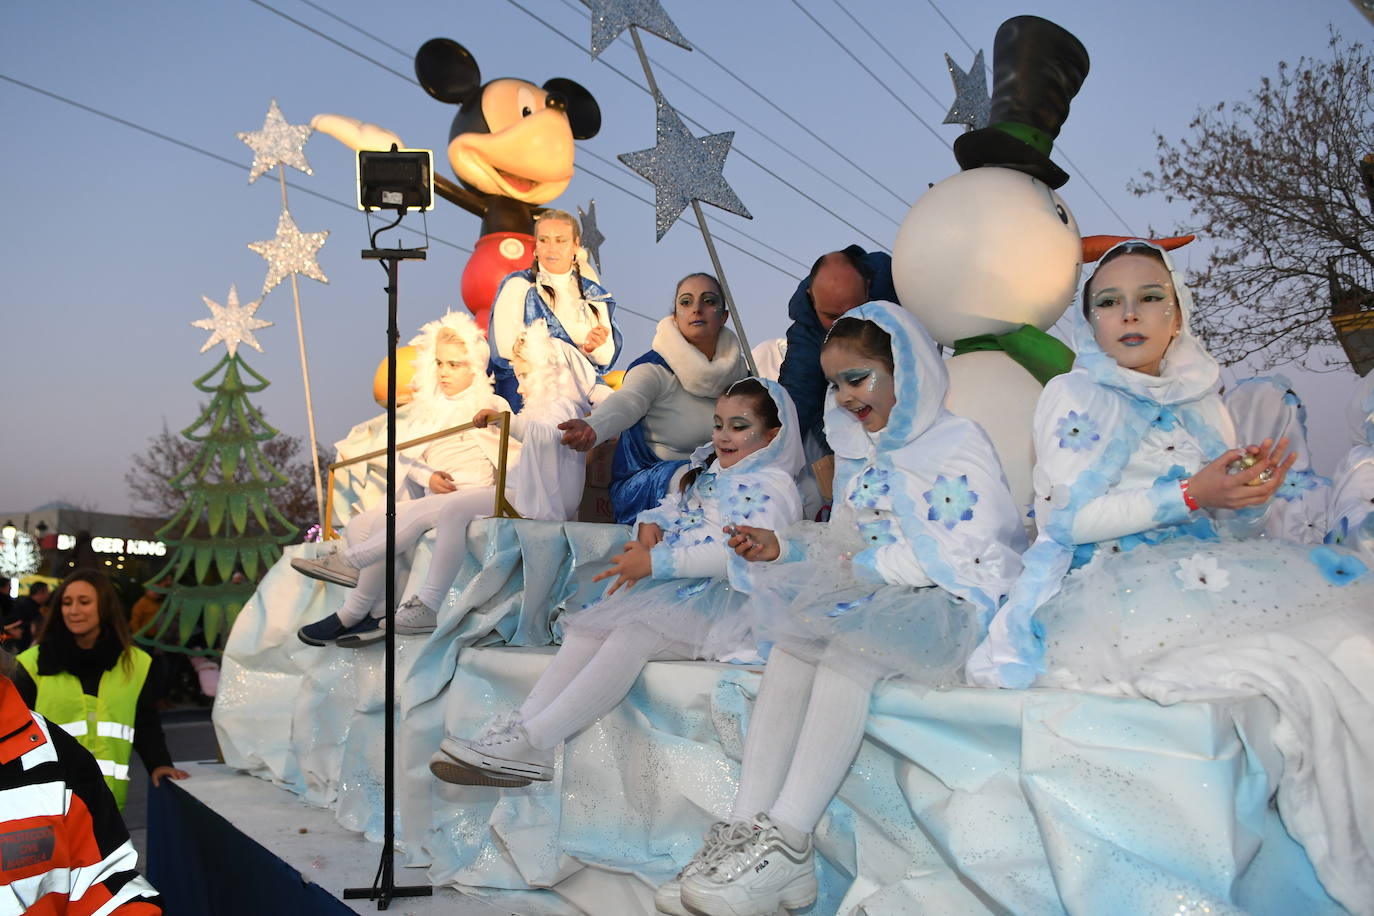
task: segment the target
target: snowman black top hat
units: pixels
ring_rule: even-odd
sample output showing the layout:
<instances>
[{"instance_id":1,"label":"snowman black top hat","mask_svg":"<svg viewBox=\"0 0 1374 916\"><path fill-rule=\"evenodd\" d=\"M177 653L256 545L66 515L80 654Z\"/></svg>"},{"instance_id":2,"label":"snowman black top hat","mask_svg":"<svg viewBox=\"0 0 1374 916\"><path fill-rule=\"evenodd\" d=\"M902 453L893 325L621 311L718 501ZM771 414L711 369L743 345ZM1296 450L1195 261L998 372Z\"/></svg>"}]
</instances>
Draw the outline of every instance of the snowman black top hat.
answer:
<instances>
[{"instance_id":1,"label":"snowman black top hat","mask_svg":"<svg viewBox=\"0 0 1374 916\"><path fill-rule=\"evenodd\" d=\"M1068 114L1071 99L1080 89L1089 69L1088 52L1077 38L1061 27L1043 18L1028 15L1011 18L999 27L994 43L993 86L989 126L962 135L954 141L954 153L962 170L985 166L997 166L1024 171L1056 189L1066 183L1070 176L1048 158L1054 142Z\"/></svg>"}]
</instances>

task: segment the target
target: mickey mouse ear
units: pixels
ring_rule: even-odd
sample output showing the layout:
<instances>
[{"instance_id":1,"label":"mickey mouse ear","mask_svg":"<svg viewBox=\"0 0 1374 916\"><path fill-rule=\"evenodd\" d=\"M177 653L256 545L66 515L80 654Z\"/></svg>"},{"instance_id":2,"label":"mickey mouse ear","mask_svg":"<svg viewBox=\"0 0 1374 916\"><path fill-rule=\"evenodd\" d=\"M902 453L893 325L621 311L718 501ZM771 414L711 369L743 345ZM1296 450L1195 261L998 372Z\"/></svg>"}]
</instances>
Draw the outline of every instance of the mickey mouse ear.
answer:
<instances>
[{"instance_id":1,"label":"mickey mouse ear","mask_svg":"<svg viewBox=\"0 0 1374 916\"><path fill-rule=\"evenodd\" d=\"M1135 236L1093 235L1082 237L1082 259L1084 263L1095 262L1115 246L1125 242L1135 240ZM1195 240L1195 234L1186 236L1157 239L1137 239L1171 251L1181 247Z\"/></svg>"},{"instance_id":2,"label":"mickey mouse ear","mask_svg":"<svg viewBox=\"0 0 1374 916\"><path fill-rule=\"evenodd\" d=\"M562 78L555 78L547 81L542 87L551 94L559 96L568 117L574 139L585 140L594 137L599 131L601 124L601 114L599 106L589 91L573 80Z\"/></svg>"},{"instance_id":3,"label":"mickey mouse ear","mask_svg":"<svg viewBox=\"0 0 1374 916\"><path fill-rule=\"evenodd\" d=\"M451 104L462 104L481 86L480 70L472 54L459 43L447 38L435 38L428 41L417 51L414 62L417 79L426 92L439 101Z\"/></svg>"}]
</instances>

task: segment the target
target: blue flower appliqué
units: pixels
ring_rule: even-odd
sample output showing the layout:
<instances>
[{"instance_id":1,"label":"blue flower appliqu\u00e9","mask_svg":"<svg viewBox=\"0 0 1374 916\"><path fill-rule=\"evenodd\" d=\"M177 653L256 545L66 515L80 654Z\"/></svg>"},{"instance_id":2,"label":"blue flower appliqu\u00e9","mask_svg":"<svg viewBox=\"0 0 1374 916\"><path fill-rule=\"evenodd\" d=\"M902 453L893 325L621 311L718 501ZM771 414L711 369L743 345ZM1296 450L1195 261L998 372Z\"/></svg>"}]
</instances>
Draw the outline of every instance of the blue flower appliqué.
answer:
<instances>
[{"instance_id":1,"label":"blue flower appliqu\u00e9","mask_svg":"<svg viewBox=\"0 0 1374 916\"><path fill-rule=\"evenodd\" d=\"M924 492L923 497L930 506L927 518L944 524L947 529L953 529L958 522L970 520L973 516L973 507L979 500L978 494L969 488L966 474L956 478L947 478L940 474L931 489Z\"/></svg>"},{"instance_id":2,"label":"blue flower appliqu\u00e9","mask_svg":"<svg viewBox=\"0 0 1374 916\"><path fill-rule=\"evenodd\" d=\"M1343 586L1362 578L1369 570L1364 563L1353 555L1324 546L1317 546L1310 551L1309 557L1326 579L1334 585Z\"/></svg>"},{"instance_id":3,"label":"blue flower appliqu\u00e9","mask_svg":"<svg viewBox=\"0 0 1374 916\"><path fill-rule=\"evenodd\" d=\"M1349 523L1347 518L1343 516L1332 527L1330 531L1324 536L1323 543L1330 545L1332 544L1339 545L1344 544L1348 536Z\"/></svg>"},{"instance_id":4,"label":"blue flower appliqu\u00e9","mask_svg":"<svg viewBox=\"0 0 1374 916\"><path fill-rule=\"evenodd\" d=\"M693 485L697 492L704 497L708 497L714 495L716 487L717 474L709 472L702 472L696 479Z\"/></svg>"},{"instance_id":5,"label":"blue flower appliqu\u00e9","mask_svg":"<svg viewBox=\"0 0 1374 916\"><path fill-rule=\"evenodd\" d=\"M735 485L726 500L727 514L734 520L748 520L764 512L771 497L765 493L762 484L741 482Z\"/></svg>"},{"instance_id":6,"label":"blue flower appliqu\u00e9","mask_svg":"<svg viewBox=\"0 0 1374 916\"><path fill-rule=\"evenodd\" d=\"M1166 431L1172 431L1178 426L1178 417L1168 406L1161 406L1159 413L1152 422L1153 427Z\"/></svg>"},{"instance_id":7,"label":"blue flower appliqu\u00e9","mask_svg":"<svg viewBox=\"0 0 1374 916\"><path fill-rule=\"evenodd\" d=\"M1085 413L1081 414L1076 411L1070 410L1067 415L1058 421L1055 434L1059 439L1059 447L1077 451L1087 449L1100 439L1098 424Z\"/></svg>"},{"instance_id":8,"label":"blue flower appliqu\u00e9","mask_svg":"<svg viewBox=\"0 0 1374 916\"><path fill-rule=\"evenodd\" d=\"M1317 485L1316 473L1310 469L1306 470L1291 471L1287 474L1277 493L1280 498L1289 501L1301 498L1304 491L1314 489Z\"/></svg>"},{"instance_id":9,"label":"blue flower appliqu\u00e9","mask_svg":"<svg viewBox=\"0 0 1374 916\"><path fill-rule=\"evenodd\" d=\"M836 603L836 608L826 613L828 617L838 617L848 613L869 602L876 595L876 591L865 596L849 601Z\"/></svg>"},{"instance_id":10,"label":"blue flower appliqu\u00e9","mask_svg":"<svg viewBox=\"0 0 1374 916\"><path fill-rule=\"evenodd\" d=\"M895 543L897 539L891 532L891 522L888 518L860 524L858 530L868 547L880 547Z\"/></svg>"},{"instance_id":11,"label":"blue flower appliqu\u00e9","mask_svg":"<svg viewBox=\"0 0 1374 916\"><path fill-rule=\"evenodd\" d=\"M851 501L855 505L862 508L877 508L879 501L889 493L890 488L887 482L891 472L874 467L868 467L858 476Z\"/></svg>"}]
</instances>

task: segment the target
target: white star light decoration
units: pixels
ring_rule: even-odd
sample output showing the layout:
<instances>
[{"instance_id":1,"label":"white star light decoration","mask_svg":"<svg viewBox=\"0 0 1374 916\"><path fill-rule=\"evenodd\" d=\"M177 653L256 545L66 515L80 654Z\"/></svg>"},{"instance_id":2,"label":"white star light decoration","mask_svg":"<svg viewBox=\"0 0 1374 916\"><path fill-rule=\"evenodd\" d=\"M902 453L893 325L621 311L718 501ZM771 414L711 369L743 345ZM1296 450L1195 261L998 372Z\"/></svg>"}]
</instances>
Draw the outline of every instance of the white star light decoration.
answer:
<instances>
[{"instance_id":1,"label":"white star light decoration","mask_svg":"<svg viewBox=\"0 0 1374 916\"><path fill-rule=\"evenodd\" d=\"M329 282L317 263L316 256L328 236L328 231L301 233L288 210L283 209L280 215L275 239L248 243L248 247L266 259L269 269L262 288L263 297L284 279L292 274L302 274L323 283Z\"/></svg>"},{"instance_id":2,"label":"white star light decoration","mask_svg":"<svg viewBox=\"0 0 1374 916\"><path fill-rule=\"evenodd\" d=\"M620 34L632 25L645 30L669 42L687 50L693 49L663 9L660 0L581 0L591 10L591 55L593 59L613 43Z\"/></svg>"},{"instance_id":3,"label":"white star light decoration","mask_svg":"<svg viewBox=\"0 0 1374 916\"><path fill-rule=\"evenodd\" d=\"M235 285L231 285L225 305L221 306L207 296L202 297L206 306L211 310L212 317L191 322L192 326L211 331L211 336L199 351L203 353L222 341L233 358L240 343L246 344L263 353L262 348L255 338L253 331L272 326L272 322L257 319L254 315L260 304L260 300L251 302L244 306L240 305Z\"/></svg>"},{"instance_id":4,"label":"white star light decoration","mask_svg":"<svg viewBox=\"0 0 1374 916\"><path fill-rule=\"evenodd\" d=\"M272 99L262 130L237 133L237 137L251 148L255 154L249 177L249 183L255 182L258 177L280 164L291 166L309 175L314 174L304 155L303 147L313 130L309 125L292 125L287 123L279 108L275 99Z\"/></svg>"},{"instance_id":5,"label":"white star light decoration","mask_svg":"<svg viewBox=\"0 0 1374 916\"><path fill-rule=\"evenodd\" d=\"M944 55L955 90L956 98L942 123L948 124L965 124L969 130L977 130L989 126L991 101L988 90L983 51L976 52L972 66L968 72L961 69L948 54Z\"/></svg>"},{"instance_id":6,"label":"white star light decoration","mask_svg":"<svg viewBox=\"0 0 1374 916\"><path fill-rule=\"evenodd\" d=\"M600 246L605 242L605 237L597 228L595 199L589 201L587 210L583 211L581 207L577 208L581 226L581 243L595 263L597 270L601 271Z\"/></svg>"},{"instance_id":7,"label":"white star light decoration","mask_svg":"<svg viewBox=\"0 0 1374 916\"><path fill-rule=\"evenodd\" d=\"M656 221L657 241L661 239L685 208L695 199L747 218L753 218L723 176L724 163L735 132L730 131L698 138L691 134L676 111L659 95L657 99L657 144L654 148L618 155L625 165L654 184L656 193Z\"/></svg>"}]
</instances>

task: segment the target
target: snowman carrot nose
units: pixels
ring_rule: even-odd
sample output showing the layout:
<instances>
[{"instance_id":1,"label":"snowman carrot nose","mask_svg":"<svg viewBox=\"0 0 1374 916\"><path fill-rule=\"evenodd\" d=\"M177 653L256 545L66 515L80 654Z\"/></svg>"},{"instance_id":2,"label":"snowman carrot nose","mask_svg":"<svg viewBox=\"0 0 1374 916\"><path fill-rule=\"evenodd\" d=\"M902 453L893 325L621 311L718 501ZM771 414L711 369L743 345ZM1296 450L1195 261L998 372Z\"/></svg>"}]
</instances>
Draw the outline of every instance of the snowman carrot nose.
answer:
<instances>
[{"instance_id":1,"label":"snowman carrot nose","mask_svg":"<svg viewBox=\"0 0 1374 916\"><path fill-rule=\"evenodd\" d=\"M1082 258L1084 263L1095 262L1113 247L1124 242L1133 241L1133 237L1110 235L1093 235L1082 237ZM1155 239L1141 239L1166 250L1174 250L1196 240L1196 235L1184 235L1186 236Z\"/></svg>"}]
</instances>

